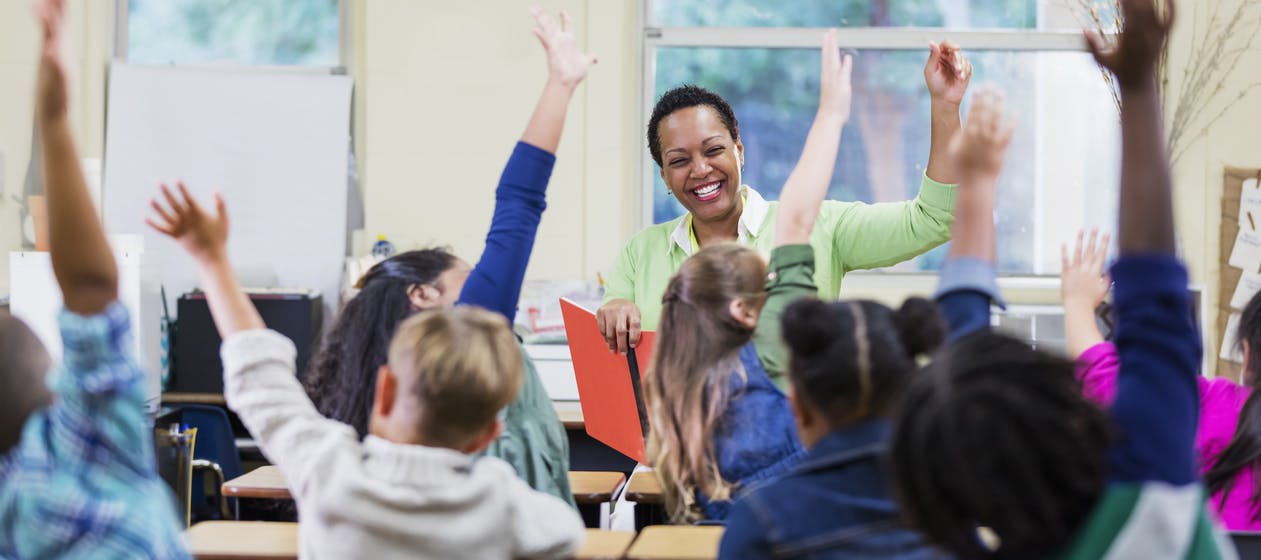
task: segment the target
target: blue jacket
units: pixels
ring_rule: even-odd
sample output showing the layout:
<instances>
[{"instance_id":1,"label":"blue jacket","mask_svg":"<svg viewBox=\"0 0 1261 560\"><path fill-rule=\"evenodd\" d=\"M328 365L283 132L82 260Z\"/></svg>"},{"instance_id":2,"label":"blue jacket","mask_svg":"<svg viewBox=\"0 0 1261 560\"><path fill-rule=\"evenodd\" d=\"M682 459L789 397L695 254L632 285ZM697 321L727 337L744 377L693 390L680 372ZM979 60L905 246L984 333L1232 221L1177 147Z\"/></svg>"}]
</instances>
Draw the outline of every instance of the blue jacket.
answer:
<instances>
[{"instance_id":1,"label":"blue jacket","mask_svg":"<svg viewBox=\"0 0 1261 560\"><path fill-rule=\"evenodd\" d=\"M797 435L794 417L785 395L773 384L757 354L754 343L750 342L740 349L740 361L745 372L743 378L738 371L732 371L729 383L731 397L725 413L714 433L715 455L722 478L737 485L737 492L756 483L785 473L801 461L805 453ZM731 505L730 501L711 501L698 491L697 500L706 518L713 520L724 520Z\"/></svg>"},{"instance_id":2,"label":"blue jacket","mask_svg":"<svg viewBox=\"0 0 1261 560\"><path fill-rule=\"evenodd\" d=\"M943 557L942 553L928 546L921 535L904 527L898 520L899 511L891 497L880 463L890 429L889 421L881 419L867 421L829 434L814 445L801 464L779 479L748 489L731 509L719 555L723 559L768 558L838 559L843 558L888 558L923 559Z\"/></svg>"}]
</instances>

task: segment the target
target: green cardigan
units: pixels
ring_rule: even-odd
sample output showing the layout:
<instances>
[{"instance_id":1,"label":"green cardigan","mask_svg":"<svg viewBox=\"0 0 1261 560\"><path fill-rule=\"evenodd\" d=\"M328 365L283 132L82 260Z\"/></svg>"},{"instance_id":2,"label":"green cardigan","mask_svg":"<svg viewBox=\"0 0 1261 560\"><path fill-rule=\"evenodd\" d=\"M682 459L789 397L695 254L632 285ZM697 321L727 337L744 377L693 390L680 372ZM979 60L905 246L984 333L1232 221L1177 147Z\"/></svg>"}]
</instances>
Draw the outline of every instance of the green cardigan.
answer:
<instances>
[{"instance_id":1,"label":"green cardigan","mask_svg":"<svg viewBox=\"0 0 1261 560\"><path fill-rule=\"evenodd\" d=\"M856 202L824 201L810 240L815 252L815 282L820 299L836 299L843 276L848 271L889 266L909 259L941 245L950 237L956 186L938 183L924 175L918 196L911 201L871 204ZM659 321L662 296L670 279L695 248L683 249L677 230L685 226L685 216L643 229L629 241L608 275L603 300L628 299L640 308L642 329L655 330ZM740 242L754 246L767 255L775 245L774 230L777 202L765 202L751 187L744 186L746 201L741 221Z\"/></svg>"}]
</instances>

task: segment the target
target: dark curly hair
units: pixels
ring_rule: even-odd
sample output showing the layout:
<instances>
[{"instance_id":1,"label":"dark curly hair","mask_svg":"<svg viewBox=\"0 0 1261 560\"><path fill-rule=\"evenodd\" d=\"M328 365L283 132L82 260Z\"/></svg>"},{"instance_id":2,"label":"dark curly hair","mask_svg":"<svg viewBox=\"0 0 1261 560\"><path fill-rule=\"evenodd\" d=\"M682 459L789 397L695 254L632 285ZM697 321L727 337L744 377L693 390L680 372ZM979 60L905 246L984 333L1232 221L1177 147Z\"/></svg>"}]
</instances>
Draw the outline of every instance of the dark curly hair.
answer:
<instances>
[{"instance_id":1,"label":"dark curly hair","mask_svg":"<svg viewBox=\"0 0 1261 560\"><path fill-rule=\"evenodd\" d=\"M916 357L933 351L943 342L946 330L934 303L923 298L908 298L897 311L873 301L843 301L826 303L814 298L803 298L790 305L781 318L783 339L789 351L788 374L796 395L824 414L830 428L837 429L858 422L886 415L916 371Z\"/></svg>"},{"instance_id":2,"label":"dark curly hair","mask_svg":"<svg viewBox=\"0 0 1261 560\"><path fill-rule=\"evenodd\" d=\"M660 97L654 107L648 124L647 137L650 153L653 159L660 168L663 164L662 149L659 134L660 121L679 110L702 105L708 106L716 112L730 134L733 141L739 141L739 125L731 106L718 94L699 86L688 84L669 90Z\"/></svg>"},{"instance_id":3,"label":"dark curly hair","mask_svg":"<svg viewBox=\"0 0 1261 560\"><path fill-rule=\"evenodd\" d=\"M456 264L457 258L447 248L432 248L402 253L376 264L360 280L357 286L361 290L340 312L332 328L328 330L305 378L306 389L319 411L325 416L353 426L362 438L366 434L374 396L376 374L379 367L387 362L388 349L397 325L414 313L408 293L410 286L434 283L441 274Z\"/></svg>"},{"instance_id":4,"label":"dark curly hair","mask_svg":"<svg viewBox=\"0 0 1261 560\"><path fill-rule=\"evenodd\" d=\"M946 347L910 384L898 410L889 454L897 498L909 522L936 543L961 558L1035 558L1051 556L1071 540L1104 491L1108 469L1107 458L1112 435L1106 412L1083 397L1073 361L1030 348L1025 342L985 330L965 337ZM998 538L996 543L979 538L982 527Z\"/></svg>"}]
</instances>

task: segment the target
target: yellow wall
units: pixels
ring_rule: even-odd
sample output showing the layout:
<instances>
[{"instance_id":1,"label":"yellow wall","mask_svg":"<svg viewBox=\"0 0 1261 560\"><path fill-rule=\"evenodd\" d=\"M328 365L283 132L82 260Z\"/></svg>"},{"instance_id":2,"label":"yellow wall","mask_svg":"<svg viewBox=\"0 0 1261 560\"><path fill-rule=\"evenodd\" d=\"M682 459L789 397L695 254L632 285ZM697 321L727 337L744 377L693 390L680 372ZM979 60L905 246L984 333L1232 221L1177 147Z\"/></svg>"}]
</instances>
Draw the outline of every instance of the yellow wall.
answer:
<instances>
[{"instance_id":1,"label":"yellow wall","mask_svg":"<svg viewBox=\"0 0 1261 560\"><path fill-rule=\"evenodd\" d=\"M1220 254L1218 242L1223 175L1225 166L1261 167L1261 142L1257 130L1261 122L1261 91L1255 91L1240 102L1202 138L1195 142L1174 168L1178 224L1185 255L1194 281L1206 284L1208 301L1216 305ZM1183 1L1179 2L1181 18L1172 41L1170 59L1171 91L1175 96L1183 84L1182 73L1189 55L1194 46L1191 27L1195 22L1202 26L1207 19L1207 4L1217 4L1224 13L1231 13L1231 7L1258 0L1215 0L1211 3ZM1227 83L1221 98L1233 98L1248 85L1258 82L1257 68L1261 68L1261 52L1254 48L1242 58ZM1213 332L1206 342L1214 357L1221 340L1214 321L1205 327Z\"/></svg>"},{"instance_id":2,"label":"yellow wall","mask_svg":"<svg viewBox=\"0 0 1261 560\"><path fill-rule=\"evenodd\" d=\"M8 251L20 248L19 206L11 197L23 193L31 146L33 95L39 44L39 32L27 1L0 2L0 95L0 157L3 161L3 171L0 177L3 194L0 198L0 296L8 294ZM76 0L69 3L68 22L70 41L68 56L72 59L74 98L71 106L72 120L79 137L82 158L99 158L103 156L106 70L113 39L113 2L101 0Z\"/></svg>"},{"instance_id":3,"label":"yellow wall","mask_svg":"<svg viewBox=\"0 0 1261 560\"><path fill-rule=\"evenodd\" d=\"M546 75L543 55L529 29L528 3L511 0L352 0L349 9L352 19L351 69L356 81L356 136L366 208L366 230L356 249L362 253L376 234L386 234L402 248L446 243L470 261L479 256L492 205L493 188L511 147L523 128ZM640 109L639 2L632 0L546 0L543 7L570 10L582 41L602 59L572 103L530 272L532 278L590 278L607 267L624 240L638 228L641 214L638 169L644 147L638 122ZM1261 121L1261 95L1248 97L1189 151L1176 168L1179 229L1194 280L1208 285L1210 302L1216 297L1218 209L1223 166L1261 166L1256 127ZM3 180L8 193L18 191L25 171L30 131L31 95L37 35L25 2L0 2L0 108L0 149L5 161ZM86 156L101 156L104 125L104 71L112 39L112 0L74 0L71 13L80 73L75 118ZM1182 0L1181 20L1171 46L1175 90L1192 40L1188 31L1203 3ZM0 200L0 251L17 244L16 206ZM1261 54L1254 51L1241 63L1229 86L1234 89L1256 80ZM0 259L0 295L7 292L7 259ZM1218 0L1225 4L1254 0Z\"/></svg>"}]
</instances>

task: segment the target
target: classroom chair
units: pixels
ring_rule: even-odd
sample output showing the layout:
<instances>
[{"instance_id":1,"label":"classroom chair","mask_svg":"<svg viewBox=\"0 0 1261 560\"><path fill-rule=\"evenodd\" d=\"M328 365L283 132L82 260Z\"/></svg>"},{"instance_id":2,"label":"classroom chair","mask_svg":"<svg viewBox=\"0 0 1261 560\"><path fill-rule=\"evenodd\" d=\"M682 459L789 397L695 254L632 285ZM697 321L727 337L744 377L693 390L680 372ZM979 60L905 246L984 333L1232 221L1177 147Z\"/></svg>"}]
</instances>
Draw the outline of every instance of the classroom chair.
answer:
<instances>
[{"instance_id":1,"label":"classroom chair","mask_svg":"<svg viewBox=\"0 0 1261 560\"><path fill-rule=\"evenodd\" d=\"M194 481L191 494L192 516L195 520L235 518L238 504L235 499L228 499L221 491L224 482L242 475L243 469L229 418L223 409L206 405L187 404L172 407L177 411L180 423L198 429L193 454ZM213 496L207 496L204 478L208 473L213 479Z\"/></svg>"}]
</instances>

